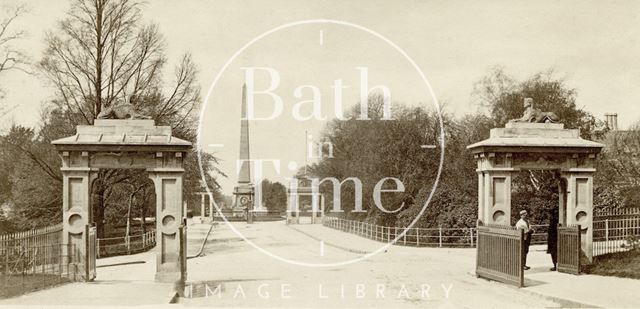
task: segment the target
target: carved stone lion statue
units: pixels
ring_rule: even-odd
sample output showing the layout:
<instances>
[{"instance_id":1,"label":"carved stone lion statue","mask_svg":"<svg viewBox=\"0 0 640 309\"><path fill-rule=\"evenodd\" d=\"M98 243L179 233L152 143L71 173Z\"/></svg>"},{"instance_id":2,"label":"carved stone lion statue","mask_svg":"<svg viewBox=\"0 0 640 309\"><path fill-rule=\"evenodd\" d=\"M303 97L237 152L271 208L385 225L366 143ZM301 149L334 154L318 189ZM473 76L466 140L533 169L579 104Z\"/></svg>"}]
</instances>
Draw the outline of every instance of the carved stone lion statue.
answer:
<instances>
[{"instance_id":1,"label":"carved stone lion statue","mask_svg":"<svg viewBox=\"0 0 640 309\"><path fill-rule=\"evenodd\" d=\"M524 104L525 110L523 115L521 118L515 119L510 120L509 122L520 122L543 123L553 123L559 121L559 117L552 112L543 112L533 106L533 98L524 98Z\"/></svg>"},{"instance_id":2,"label":"carved stone lion statue","mask_svg":"<svg viewBox=\"0 0 640 309\"><path fill-rule=\"evenodd\" d=\"M128 103L114 104L104 109L97 115L97 119L151 119L151 117L138 114L136 110L134 105L136 97L134 94L130 98Z\"/></svg>"}]
</instances>

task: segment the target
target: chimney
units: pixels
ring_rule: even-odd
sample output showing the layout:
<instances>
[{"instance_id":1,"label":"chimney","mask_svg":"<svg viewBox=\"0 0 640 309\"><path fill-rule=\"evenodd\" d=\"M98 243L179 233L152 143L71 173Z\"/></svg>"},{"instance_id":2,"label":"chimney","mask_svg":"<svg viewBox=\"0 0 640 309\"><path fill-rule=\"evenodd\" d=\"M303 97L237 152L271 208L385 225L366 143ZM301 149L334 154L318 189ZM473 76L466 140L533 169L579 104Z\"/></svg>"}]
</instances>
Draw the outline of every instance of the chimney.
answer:
<instances>
[{"instance_id":1,"label":"chimney","mask_svg":"<svg viewBox=\"0 0 640 309\"><path fill-rule=\"evenodd\" d=\"M605 113L607 127L612 131L617 131L618 129L617 117L617 113L609 114L608 112L606 115Z\"/></svg>"}]
</instances>

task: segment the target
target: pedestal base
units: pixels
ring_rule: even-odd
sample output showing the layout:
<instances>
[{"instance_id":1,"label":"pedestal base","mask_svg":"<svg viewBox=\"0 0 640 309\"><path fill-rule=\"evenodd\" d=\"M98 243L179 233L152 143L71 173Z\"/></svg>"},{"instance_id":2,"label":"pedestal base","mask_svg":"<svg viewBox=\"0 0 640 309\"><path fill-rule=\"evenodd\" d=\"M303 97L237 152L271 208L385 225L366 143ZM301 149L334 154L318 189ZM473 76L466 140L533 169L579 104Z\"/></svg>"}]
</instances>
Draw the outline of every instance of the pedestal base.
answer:
<instances>
[{"instance_id":1,"label":"pedestal base","mask_svg":"<svg viewBox=\"0 0 640 309\"><path fill-rule=\"evenodd\" d=\"M213 218L209 217L202 217L204 218L200 218L201 223L208 224L209 224L213 222Z\"/></svg>"},{"instance_id":2,"label":"pedestal base","mask_svg":"<svg viewBox=\"0 0 640 309\"><path fill-rule=\"evenodd\" d=\"M175 271L177 272L157 272L155 275L155 280L156 282L169 283L180 283L185 281L187 274L185 271L184 276L184 280L180 271Z\"/></svg>"}]
</instances>

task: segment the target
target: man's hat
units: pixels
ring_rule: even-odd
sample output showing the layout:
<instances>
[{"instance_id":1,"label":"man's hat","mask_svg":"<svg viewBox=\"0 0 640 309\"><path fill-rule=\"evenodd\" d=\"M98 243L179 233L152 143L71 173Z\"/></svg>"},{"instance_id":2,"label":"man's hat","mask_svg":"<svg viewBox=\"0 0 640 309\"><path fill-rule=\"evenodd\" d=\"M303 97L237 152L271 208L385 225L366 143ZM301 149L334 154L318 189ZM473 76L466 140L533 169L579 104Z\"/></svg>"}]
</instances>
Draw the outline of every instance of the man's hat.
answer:
<instances>
[{"instance_id":1,"label":"man's hat","mask_svg":"<svg viewBox=\"0 0 640 309\"><path fill-rule=\"evenodd\" d=\"M521 215L527 214L527 211L526 210L522 210L518 213Z\"/></svg>"}]
</instances>

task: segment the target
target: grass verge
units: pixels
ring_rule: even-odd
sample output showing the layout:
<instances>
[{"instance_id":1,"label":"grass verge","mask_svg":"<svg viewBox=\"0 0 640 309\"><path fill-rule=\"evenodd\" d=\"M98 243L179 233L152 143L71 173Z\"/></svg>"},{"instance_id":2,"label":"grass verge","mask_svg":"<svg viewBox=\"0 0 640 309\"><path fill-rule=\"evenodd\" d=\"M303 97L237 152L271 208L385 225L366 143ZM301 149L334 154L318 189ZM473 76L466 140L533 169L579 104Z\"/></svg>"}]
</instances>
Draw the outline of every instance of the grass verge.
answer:
<instances>
[{"instance_id":1,"label":"grass verge","mask_svg":"<svg viewBox=\"0 0 640 309\"><path fill-rule=\"evenodd\" d=\"M611 276L627 278L640 279L640 248L628 251L608 254L600 256L594 257L593 263L586 268L586 273L607 276Z\"/></svg>"}]
</instances>

